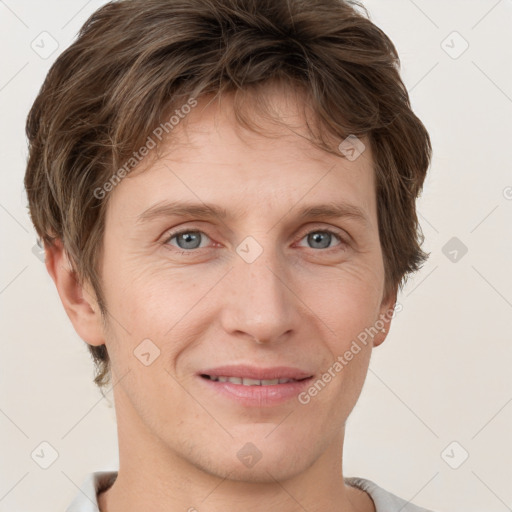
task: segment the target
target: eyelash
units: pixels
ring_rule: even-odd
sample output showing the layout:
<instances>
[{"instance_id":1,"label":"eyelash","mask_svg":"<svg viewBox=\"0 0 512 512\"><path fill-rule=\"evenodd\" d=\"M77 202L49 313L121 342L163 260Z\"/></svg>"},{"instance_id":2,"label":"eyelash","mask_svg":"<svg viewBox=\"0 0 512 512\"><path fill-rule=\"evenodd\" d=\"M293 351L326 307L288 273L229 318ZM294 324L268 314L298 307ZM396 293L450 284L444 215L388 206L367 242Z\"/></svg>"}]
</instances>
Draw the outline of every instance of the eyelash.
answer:
<instances>
[{"instance_id":1,"label":"eyelash","mask_svg":"<svg viewBox=\"0 0 512 512\"><path fill-rule=\"evenodd\" d=\"M320 229L314 229L307 232L299 238L299 242L311 233L327 233L335 237L340 243L339 245L323 249L312 249L315 250L319 250L324 252L328 252L340 247L341 246L346 246L347 243L343 237L337 232L328 228L324 228ZM207 234L200 230L192 228L190 228L170 233L165 238L163 244L169 246L169 242L176 237L182 234L189 233L200 233L207 236L209 238ZM179 254L196 255L198 250L207 248L199 248L184 250L176 246L172 246Z\"/></svg>"}]
</instances>

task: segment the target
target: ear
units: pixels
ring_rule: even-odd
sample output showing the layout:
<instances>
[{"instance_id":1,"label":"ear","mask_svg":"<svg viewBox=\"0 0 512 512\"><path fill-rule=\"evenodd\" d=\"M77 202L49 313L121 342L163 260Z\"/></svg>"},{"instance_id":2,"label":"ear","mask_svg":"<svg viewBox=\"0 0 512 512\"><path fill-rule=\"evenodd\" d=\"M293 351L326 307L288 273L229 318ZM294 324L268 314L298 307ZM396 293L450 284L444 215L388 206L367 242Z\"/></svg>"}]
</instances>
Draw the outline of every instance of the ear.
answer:
<instances>
[{"instance_id":1,"label":"ear","mask_svg":"<svg viewBox=\"0 0 512 512\"><path fill-rule=\"evenodd\" d=\"M395 308L397 297L397 287L395 287L385 295L381 303L379 310L379 317L375 323L376 327L380 329L373 339L373 347L377 347L384 342L390 330L392 319L397 312L401 310L401 305L399 305Z\"/></svg>"},{"instance_id":2,"label":"ear","mask_svg":"<svg viewBox=\"0 0 512 512\"><path fill-rule=\"evenodd\" d=\"M45 243L45 263L47 270L54 282L65 310L77 333L85 342L91 345L97 346L105 344L101 314L92 287L80 285L77 275L73 270L66 252L60 239L56 239L51 246Z\"/></svg>"}]
</instances>

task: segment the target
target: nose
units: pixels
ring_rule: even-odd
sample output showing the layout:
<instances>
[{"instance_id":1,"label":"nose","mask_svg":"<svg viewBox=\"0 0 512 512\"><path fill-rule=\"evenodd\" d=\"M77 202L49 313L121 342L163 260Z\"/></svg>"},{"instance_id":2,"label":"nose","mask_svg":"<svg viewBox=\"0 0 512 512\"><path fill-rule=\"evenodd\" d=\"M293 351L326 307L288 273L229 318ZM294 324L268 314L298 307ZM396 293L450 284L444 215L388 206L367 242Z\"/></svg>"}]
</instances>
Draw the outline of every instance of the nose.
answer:
<instances>
[{"instance_id":1,"label":"nose","mask_svg":"<svg viewBox=\"0 0 512 512\"><path fill-rule=\"evenodd\" d=\"M280 342L290 337L292 333L297 332L301 317L300 302L294 293L291 281L291 273L284 260L276 252L266 248L257 259L251 262L245 260L236 253L233 259L233 266L221 290L220 317L222 326L227 334L254 341L259 344L267 344Z\"/></svg>"}]
</instances>

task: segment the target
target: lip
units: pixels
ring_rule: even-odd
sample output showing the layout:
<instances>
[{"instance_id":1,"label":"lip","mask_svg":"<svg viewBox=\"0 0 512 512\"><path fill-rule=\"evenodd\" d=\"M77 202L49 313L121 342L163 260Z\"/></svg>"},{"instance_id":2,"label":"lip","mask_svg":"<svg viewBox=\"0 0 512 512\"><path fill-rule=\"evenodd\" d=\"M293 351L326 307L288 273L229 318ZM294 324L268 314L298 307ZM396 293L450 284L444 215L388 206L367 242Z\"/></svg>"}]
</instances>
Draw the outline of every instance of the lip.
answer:
<instances>
[{"instance_id":1,"label":"lip","mask_svg":"<svg viewBox=\"0 0 512 512\"><path fill-rule=\"evenodd\" d=\"M297 397L301 391L309 385L313 378L312 374L296 368L286 367L258 368L244 365L218 367L198 372L197 377L202 384L215 393L245 407L270 407L279 405ZM302 380L282 384L261 386L257 385L249 386L227 382L215 381L202 377L203 374L217 376L243 377L262 380L281 378L298 379Z\"/></svg>"},{"instance_id":2,"label":"lip","mask_svg":"<svg viewBox=\"0 0 512 512\"><path fill-rule=\"evenodd\" d=\"M263 368L247 365L228 365L202 370L198 374L199 376L203 374L217 377L222 376L236 377L243 378L243 377L261 380L285 378L298 380L310 377L314 374L294 367L282 366Z\"/></svg>"}]
</instances>

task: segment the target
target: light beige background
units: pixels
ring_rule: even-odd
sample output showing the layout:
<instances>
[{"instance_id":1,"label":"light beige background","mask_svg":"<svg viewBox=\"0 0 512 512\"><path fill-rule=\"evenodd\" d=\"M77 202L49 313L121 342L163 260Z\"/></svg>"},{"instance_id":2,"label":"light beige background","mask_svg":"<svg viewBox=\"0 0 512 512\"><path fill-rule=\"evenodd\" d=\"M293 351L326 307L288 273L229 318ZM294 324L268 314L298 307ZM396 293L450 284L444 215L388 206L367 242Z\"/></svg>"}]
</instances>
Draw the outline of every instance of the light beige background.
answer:
<instances>
[{"instance_id":1,"label":"light beige background","mask_svg":"<svg viewBox=\"0 0 512 512\"><path fill-rule=\"evenodd\" d=\"M435 156L419 206L426 250L432 252L429 260L398 298L404 310L396 317L386 343L374 351L365 388L347 427L345 475L369 478L398 495L437 511L500 512L512 509L512 364L512 168L511 164L512 130L512 0L367 0L366 5L374 22L392 38L401 56L403 75L415 110L431 133ZM1 229L0 290L2 353L0 364L0 430L1 436L0 511L64 511L88 472L118 467L114 410L92 384L93 370L86 347L72 329L43 264L32 251L36 239L27 214L23 180L26 157L25 117L46 74L58 54L71 43L82 23L103 1L26 1L0 0L0 35L2 62L0 75L1 151L0 224ZM59 454L49 469L42 469L30 456L46 440ZM58 43L58 49L44 60L30 46L44 30ZM455 236L468 252L453 263L447 244ZM470 456L457 470L451 467L459 464L466 451ZM470 46L458 57L466 42Z\"/></svg>"}]
</instances>

